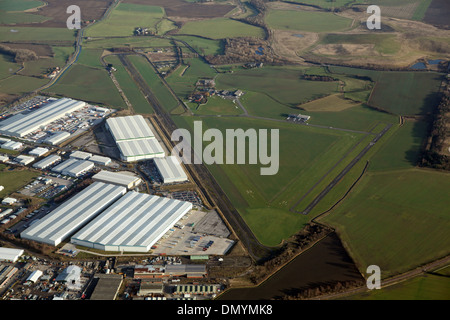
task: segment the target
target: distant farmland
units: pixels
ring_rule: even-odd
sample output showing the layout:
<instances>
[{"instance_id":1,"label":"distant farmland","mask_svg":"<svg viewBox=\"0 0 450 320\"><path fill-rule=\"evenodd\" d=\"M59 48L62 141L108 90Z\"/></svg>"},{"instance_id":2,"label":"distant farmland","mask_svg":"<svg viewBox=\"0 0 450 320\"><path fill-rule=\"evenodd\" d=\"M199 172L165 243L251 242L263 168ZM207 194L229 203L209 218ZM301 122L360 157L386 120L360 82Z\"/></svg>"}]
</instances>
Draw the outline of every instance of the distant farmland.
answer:
<instances>
[{"instance_id":1,"label":"distant farmland","mask_svg":"<svg viewBox=\"0 0 450 320\"><path fill-rule=\"evenodd\" d=\"M413 72L383 72L378 79L369 101L369 105L382 109L395 114L407 115L424 114L432 112L439 102L438 92L442 79L442 75L435 73Z\"/></svg>"}]
</instances>

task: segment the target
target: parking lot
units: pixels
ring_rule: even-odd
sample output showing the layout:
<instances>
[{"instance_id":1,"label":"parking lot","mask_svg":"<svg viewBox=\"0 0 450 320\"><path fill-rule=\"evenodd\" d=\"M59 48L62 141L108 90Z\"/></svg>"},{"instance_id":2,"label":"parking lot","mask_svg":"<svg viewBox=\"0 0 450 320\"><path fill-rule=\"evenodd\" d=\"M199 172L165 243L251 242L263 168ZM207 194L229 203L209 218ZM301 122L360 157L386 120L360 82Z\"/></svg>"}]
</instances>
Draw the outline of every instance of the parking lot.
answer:
<instances>
[{"instance_id":1,"label":"parking lot","mask_svg":"<svg viewBox=\"0 0 450 320\"><path fill-rule=\"evenodd\" d=\"M205 211L193 210L186 215L178 222L178 226L172 229L157 242L156 248L152 249L154 254L181 255L223 255L233 246L234 241L223 236L228 231L219 216L215 211Z\"/></svg>"}]
</instances>

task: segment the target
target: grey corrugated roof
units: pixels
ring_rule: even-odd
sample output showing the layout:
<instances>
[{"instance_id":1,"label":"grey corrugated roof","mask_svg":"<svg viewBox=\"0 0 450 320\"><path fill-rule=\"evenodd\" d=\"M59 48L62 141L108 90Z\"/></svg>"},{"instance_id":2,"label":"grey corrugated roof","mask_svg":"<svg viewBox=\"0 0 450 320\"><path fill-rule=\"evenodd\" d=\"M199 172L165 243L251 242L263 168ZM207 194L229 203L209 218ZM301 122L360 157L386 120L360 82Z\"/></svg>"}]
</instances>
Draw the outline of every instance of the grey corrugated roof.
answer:
<instances>
[{"instance_id":1,"label":"grey corrugated roof","mask_svg":"<svg viewBox=\"0 0 450 320\"><path fill-rule=\"evenodd\" d=\"M102 211L126 192L126 188L121 186L99 182L95 182L68 200L34 224L21 233L21 237L24 238L51 244L57 243L56 245L85 224Z\"/></svg>"},{"instance_id":2,"label":"grey corrugated roof","mask_svg":"<svg viewBox=\"0 0 450 320\"><path fill-rule=\"evenodd\" d=\"M116 141L134 139L146 138L150 138L154 137L154 135L148 124L145 120L141 115L133 115L135 116L116 117L107 119L107 123L113 136Z\"/></svg>"},{"instance_id":3,"label":"grey corrugated roof","mask_svg":"<svg viewBox=\"0 0 450 320\"><path fill-rule=\"evenodd\" d=\"M78 240L108 246L139 247L143 247L148 249L171 227L185 214L192 208L192 204L188 202L134 192L130 191L80 231L73 236L71 241Z\"/></svg>"},{"instance_id":4,"label":"grey corrugated roof","mask_svg":"<svg viewBox=\"0 0 450 320\"><path fill-rule=\"evenodd\" d=\"M159 171L165 182L173 182L184 181L188 180L179 160L178 160L176 156L169 156L162 158L155 158L154 161Z\"/></svg>"}]
</instances>

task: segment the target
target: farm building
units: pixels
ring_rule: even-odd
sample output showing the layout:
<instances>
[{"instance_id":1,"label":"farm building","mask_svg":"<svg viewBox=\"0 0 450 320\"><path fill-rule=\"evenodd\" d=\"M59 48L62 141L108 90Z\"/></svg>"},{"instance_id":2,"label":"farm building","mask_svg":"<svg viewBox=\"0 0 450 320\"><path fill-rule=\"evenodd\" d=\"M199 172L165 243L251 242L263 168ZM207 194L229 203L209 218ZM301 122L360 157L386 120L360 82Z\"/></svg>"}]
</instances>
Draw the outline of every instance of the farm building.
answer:
<instances>
[{"instance_id":1,"label":"farm building","mask_svg":"<svg viewBox=\"0 0 450 320\"><path fill-rule=\"evenodd\" d=\"M130 191L72 237L71 242L78 245L107 251L128 252L148 252L153 244L154 244L187 213L192 209L192 203L157 196Z\"/></svg>"},{"instance_id":2,"label":"farm building","mask_svg":"<svg viewBox=\"0 0 450 320\"><path fill-rule=\"evenodd\" d=\"M44 127L48 124L65 116L86 106L85 102L75 100L67 98L63 98L51 102L26 114L18 114L11 117L4 121L0 122L0 133L11 136L19 137L23 137L35 131Z\"/></svg>"},{"instance_id":3,"label":"farm building","mask_svg":"<svg viewBox=\"0 0 450 320\"><path fill-rule=\"evenodd\" d=\"M57 145L62 142L68 139L71 135L69 132L64 131L60 131L52 135L46 139L45 138L44 143L52 145Z\"/></svg>"},{"instance_id":4,"label":"farm building","mask_svg":"<svg viewBox=\"0 0 450 320\"><path fill-rule=\"evenodd\" d=\"M125 161L131 162L165 156L164 151L159 143L156 139L151 129L145 119L140 115L134 115L136 116L131 116L110 118L106 120L106 127L110 132L115 141L120 153L120 158Z\"/></svg>"},{"instance_id":5,"label":"farm building","mask_svg":"<svg viewBox=\"0 0 450 320\"><path fill-rule=\"evenodd\" d=\"M51 155L39 161L34 164L33 165L34 168L41 169L41 170L45 169L61 160L61 157L57 155Z\"/></svg>"},{"instance_id":6,"label":"farm building","mask_svg":"<svg viewBox=\"0 0 450 320\"><path fill-rule=\"evenodd\" d=\"M22 238L56 246L77 231L123 195L125 194L126 188L119 186L98 182L94 183L66 201L37 222L26 229L20 234Z\"/></svg>"},{"instance_id":7,"label":"farm building","mask_svg":"<svg viewBox=\"0 0 450 320\"><path fill-rule=\"evenodd\" d=\"M139 178L132 174L129 174L113 172L102 170L93 176L92 178L94 181L98 181L108 183L110 183L126 187L126 188L131 189L135 187L141 183L143 181Z\"/></svg>"},{"instance_id":8,"label":"farm building","mask_svg":"<svg viewBox=\"0 0 450 320\"><path fill-rule=\"evenodd\" d=\"M24 250L20 249L16 249L10 248L0 247L0 261L16 262L20 256L24 253Z\"/></svg>"},{"instance_id":9,"label":"farm building","mask_svg":"<svg viewBox=\"0 0 450 320\"><path fill-rule=\"evenodd\" d=\"M8 156L0 155L0 162L5 162L9 160L9 157Z\"/></svg>"},{"instance_id":10,"label":"farm building","mask_svg":"<svg viewBox=\"0 0 450 320\"><path fill-rule=\"evenodd\" d=\"M187 176L182 167L180 160L175 156L170 156L162 158L155 158L154 161L157 168L162 178L164 183L184 182L188 180Z\"/></svg>"}]
</instances>

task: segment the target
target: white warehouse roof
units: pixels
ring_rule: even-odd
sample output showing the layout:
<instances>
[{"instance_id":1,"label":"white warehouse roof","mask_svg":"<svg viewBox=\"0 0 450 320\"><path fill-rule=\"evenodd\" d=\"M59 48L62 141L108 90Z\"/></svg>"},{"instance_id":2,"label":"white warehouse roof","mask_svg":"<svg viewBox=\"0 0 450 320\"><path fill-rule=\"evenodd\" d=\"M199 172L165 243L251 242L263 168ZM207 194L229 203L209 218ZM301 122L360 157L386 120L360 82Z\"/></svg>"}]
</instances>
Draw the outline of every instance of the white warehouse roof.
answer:
<instances>
[{"instance_id":1,"label":"white warehouse roof","mask_svg":"<svg viewBox=\"0 0 450 320\"><path fill-rule=\"evenodd\" d=\"M32 132L37 130L46 125L70 113L80 109L87 105L85 102L75 100L67 98L63 98L52 102L51 102L35 110L26 114L22 114L11 117L12 119L8 123L4 124L0 123L0 133L13 136L22 137Z\"/></svg>"},{"instance_id":2,"label":"white warehouse roof","mask_svg":"<svg viewBox=\"0 0 450 320\"><path fill-rule=\"evenodd\" d=\"M100 181L102 182L115 184L127 187L129 189L137 185L141 182L140 178L130 174L128 174L113 172L103 170L93 176L92 179L95 181Z\"/></svg>"},{"instance_id":3,"label":"white warehouse roof","mask_svg":"<svg viewBox=\"0 0 450 320\"><path fill-rule=\"evenodd\" d=\"M163 157L165 154L163 149L155 137L149 125L141 115L134 115L136 116L131 116L110 118L106 120L106 128L108 128L112 135L116 143L119 150L121 159L129 162L155 158L156 157Z\"/></svg>"},{"instance_id":4,"label":"white warehouse roof","mask_svg":"<svg viewBox=\"0 0 450 320\"><path fill-rule=\"evenodd\" d=\"M61 160L61 157L57 155L51 155L41 160L34 164L33 165L34 168L41 169L45 169L55 163Z\"/></svg>"},{"instance_id":5,"label":"white warehouse roof","mask_svg":"<svg viewBox=\"0 0 450 320\"><path fill-rule=\"evenodd\" d=\"M70 154L70 158L73 158L82 160L86 160L92 156L92 153L85 152L81 151L75 151Z\"/></svg>"},{"instance_id":6,"label":"white warehouse roof","mask_svg":"<svg viewBox=\"0 0 450 320\"><path fill-rule=\"evenodd\" d=\"M56 145L65 140L69 138L72 135L68 132L64 131L60 131L56 133L55 133L49 137L44 140L44 142L52 145Z\"/></svg>"},{"instance_id":7,"label":"white warehouse roof","mask_svg":"<svg viewBox=\"0 0 450 320\"><path fill-rule=\"evenodd\" d=\"M97 155L94 155L89 158L89 161L91 161L95 163L107 166L108 165L111 163L111 158Z\"/></svg>"},{"instance_id":8,"label":"white warehouse roof","mask_svg":"<svg viewBox=\"0 0 450 320\"><path fill-rule=\"evenodd\" d=\"M117 145L121 154L121 158L126 161L137 161L147 159L151 159L157 157L164 157L165 153L158 141L154 138L150 139L122 141L117 142Z\"/></svg>"},{"instance_id":9,"label":"white warehouse roof","mask_svg":"<svg viewBox=\"0 0 450 320\"><path fill-rule=\"evenodd\" d=\"M56 246L64 240L82 227L124 194L126 193L126 188L119 186L99 182L95 182L68 200L34 224L21 233L21 237L27 239L36 241Z\"/></svg>"},{"instance_id":10,"label":"white warehouse roof","mask_svg":"<svg viewBox=\"0 0 450 320\"><path fill-rule=\"evenodd\" d=\"M0 261L2 260L15 262L24 252L24 250L20 249L16 249L10 248L0 247Z\"/></svg>"},{"instance_id":11,"label":"white warehouse roof","mask_svg":"<svg viewBox=\"0 0 450 320\"><path fill-rule=\"evenodd\" d=\"M36 147L38 148L35 148L29 152L30 155L34 155L39 157L47 153L48 151L49 153L49 149L41 147Z\"/></svg>"},{"instance_id":12,"label":"white warehouse roof","mask_svg":"<svg viewBox=\"0 0 450 320\"><path fill-rule=\"evenodd\" d=\"M89 161L79 160L78 159L75 163L68 167L63 170L62 173L64 175L73 177L77 177L94 168L94 163Z\"/></svg>"},{"instance_id":13,"label":"white warehouse roof","mask_svg":"<svg viewBox=\"0 0 450 320\"><path fill-rule=\"evenodd\" d=\"M146 252L150 250L151 246L155 243L187 213L192 207L192 203L130 191L71 238L72 243L103 250L108 251Z\"/></svg>"},{"instance_id":14,"label":"white warehouse roof","mask_svg":"<svg viewBox=\"0 0 450 320\"><path fill-rule=\"evenodd\" d=\"M144 118L140 115L134 115L132 116L118 117L112 118L108 118L106 121L107 126L116 142L123 140L137 139L146 138L154 138L154 135L148 124Z\"/></svg>"},{"instance_id":15,"label":"white warehouse roof","mask_svg":"<svg viewBox=\"0 0 450 320\"><path fill-rule=\"evenodd\" d=\"M157 167L157 168L163 179L164 183L182 182L188 180L187 176L183 169L179 160L176 156L169 156L162 158L155 158L154 161Z\"/></svg>"},{"instance_id":16,"label":"white warehouse roof","mask_svg":"<svg viewBox=\"0 0 450 320\"><path fill-rule=\"evenodd\" d=\"M27 165L34 161L35 159L34 157L23 155L18 155L14 160L18 163L22 165Z\"/></svg>"},{"instance_id":17,"label":"white warehouse roof","mask_svg":"<svg viewBox=\"0 0 450 320\"><path fill-rule=\"evenodd\" d=\"M43 272L39 270L37 270L33 271L27 278L26 281L29 281L35 283L43 274Z\"/></svg>"}]
</instances>

